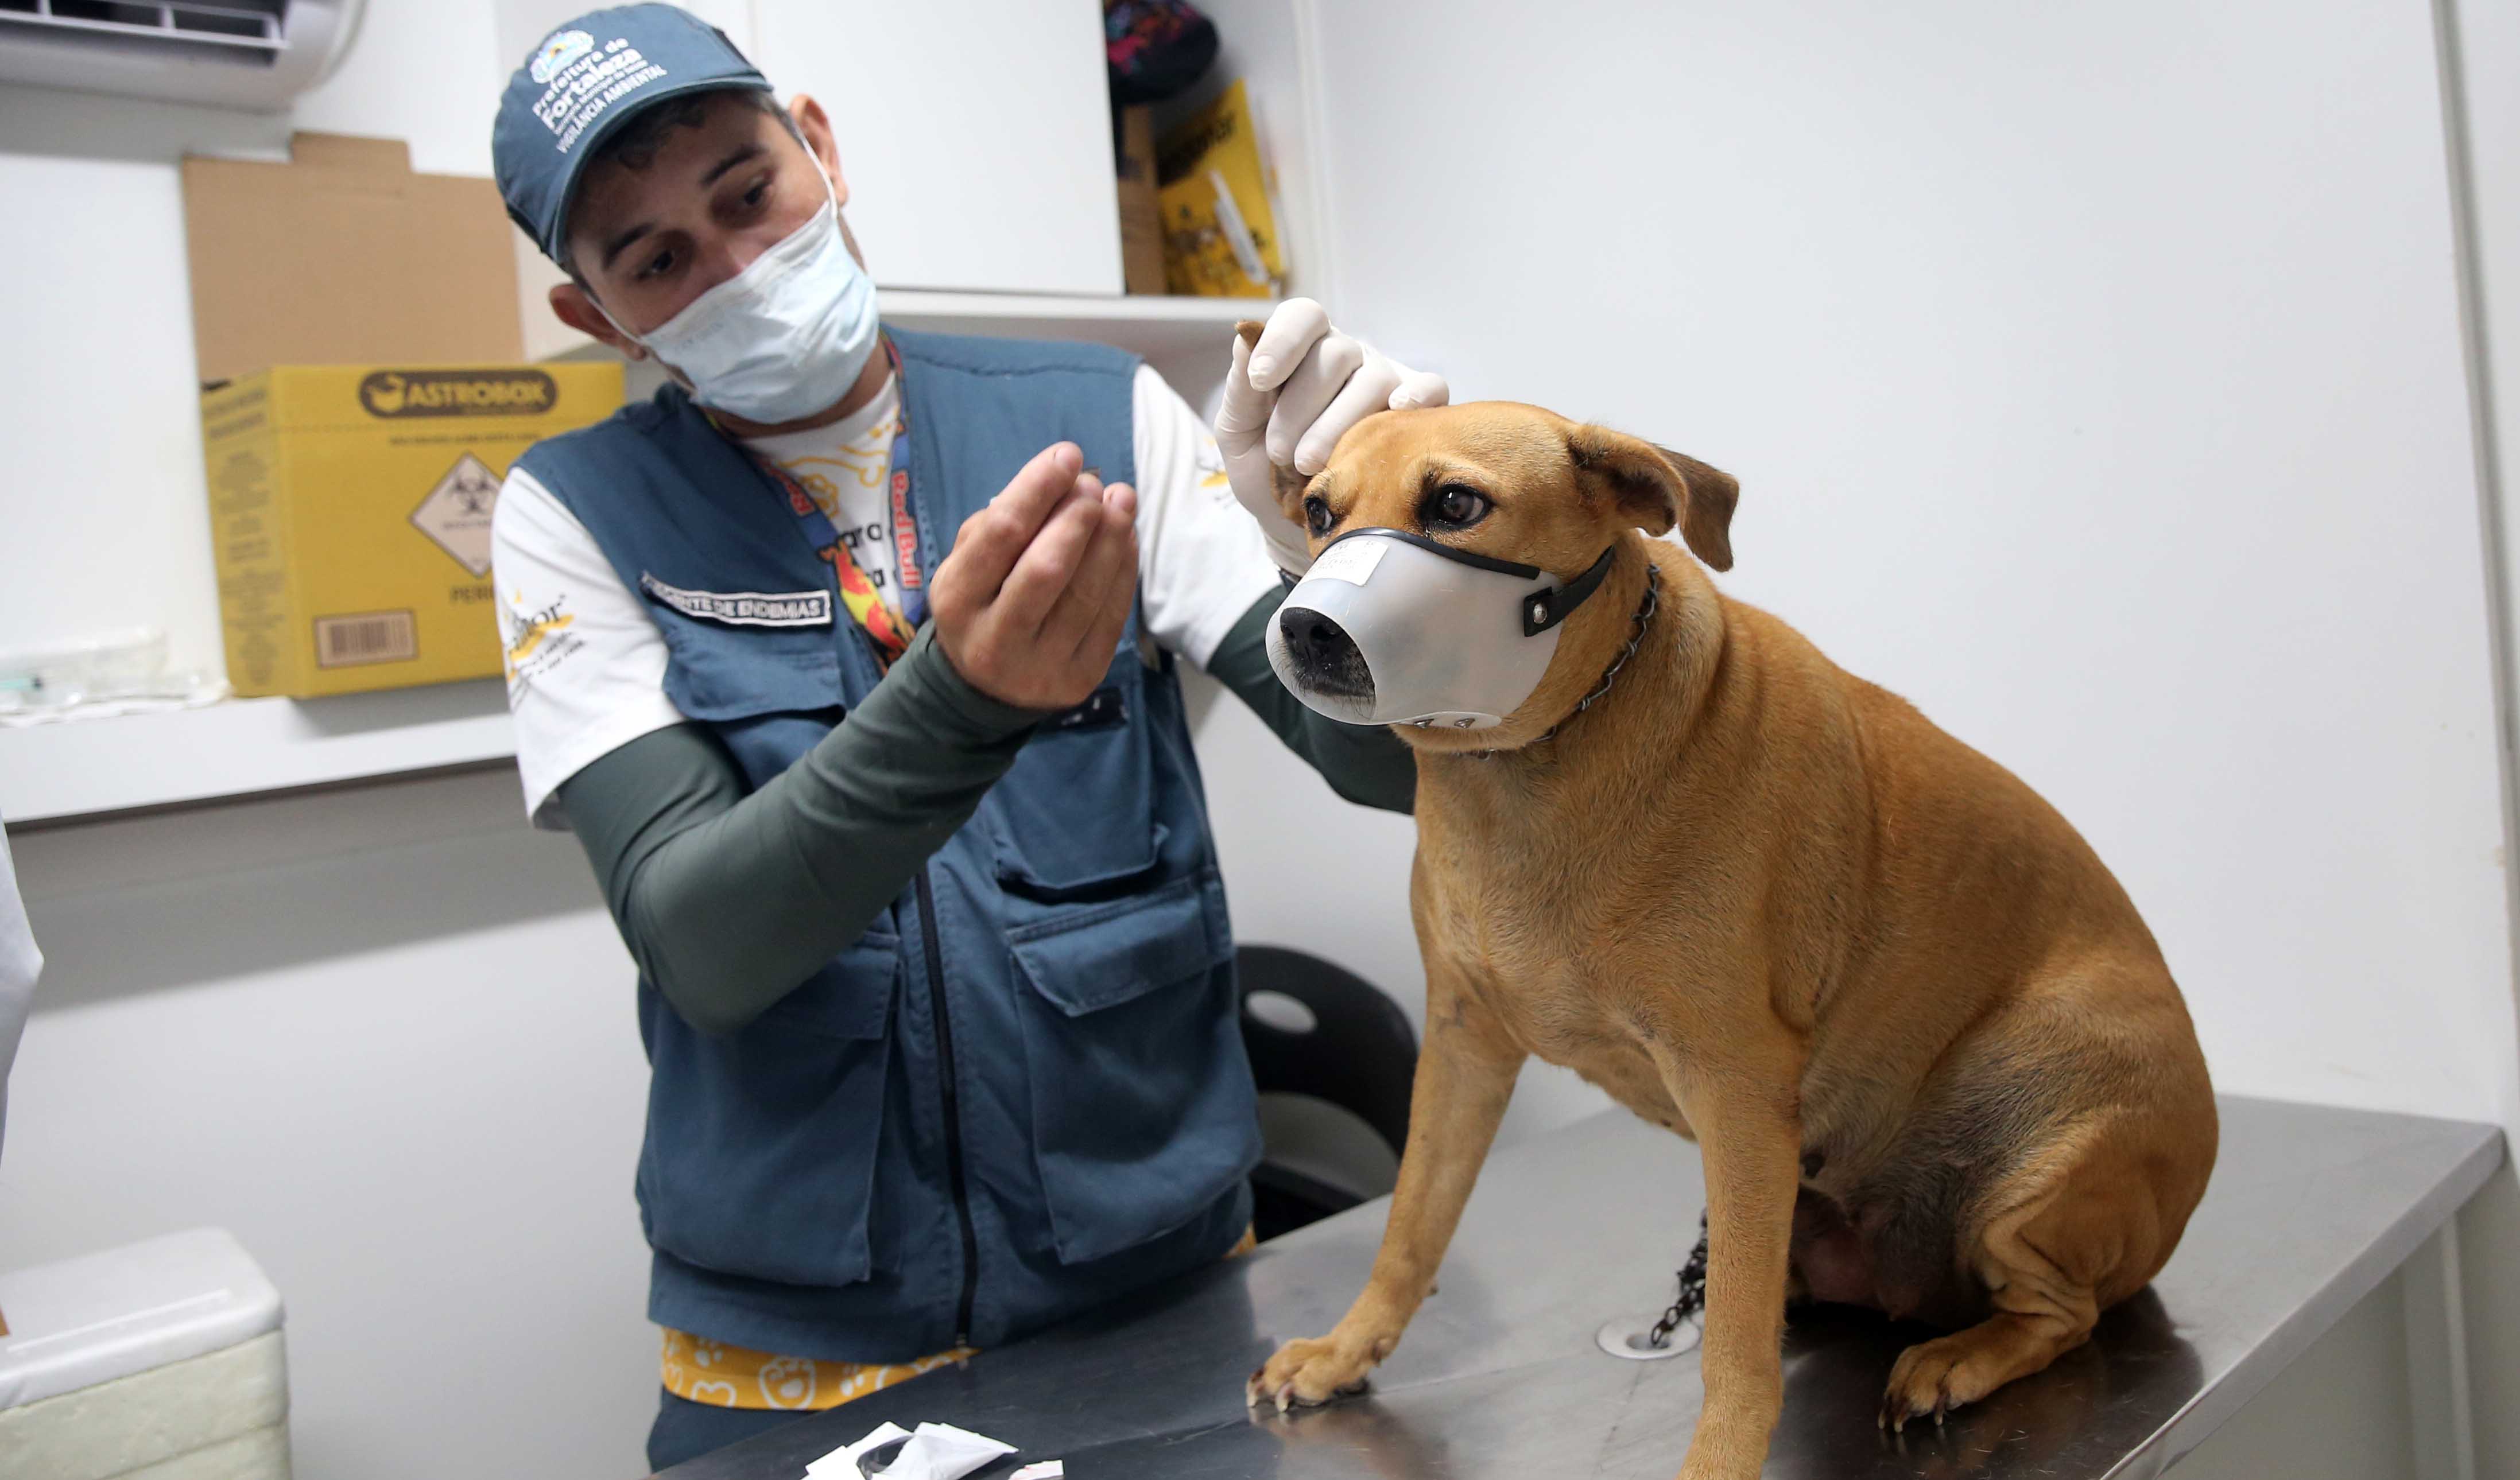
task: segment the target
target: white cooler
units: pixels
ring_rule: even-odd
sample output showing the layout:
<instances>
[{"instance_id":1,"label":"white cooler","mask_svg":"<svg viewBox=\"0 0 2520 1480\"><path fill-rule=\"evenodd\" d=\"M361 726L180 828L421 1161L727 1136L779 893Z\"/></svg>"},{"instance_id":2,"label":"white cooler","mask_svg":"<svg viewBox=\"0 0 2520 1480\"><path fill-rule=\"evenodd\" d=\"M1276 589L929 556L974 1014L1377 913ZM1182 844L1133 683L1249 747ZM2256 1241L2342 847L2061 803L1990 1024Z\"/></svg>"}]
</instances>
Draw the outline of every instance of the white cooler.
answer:
<instances>
[{"instance_id":1,"label":"white cooler","mask_svg":"<svg viewBox=\"0 0 2520 1480\"><path fill-rule=\"evenodd\" d=\"M202 1229L0 1276L0 1314L10 1332L0 1339L0 1480L287 1480L290 1470L287 1431L288 1395L280 1296L248 1253L224 1230Z\"/></svg>"}]
</instances>

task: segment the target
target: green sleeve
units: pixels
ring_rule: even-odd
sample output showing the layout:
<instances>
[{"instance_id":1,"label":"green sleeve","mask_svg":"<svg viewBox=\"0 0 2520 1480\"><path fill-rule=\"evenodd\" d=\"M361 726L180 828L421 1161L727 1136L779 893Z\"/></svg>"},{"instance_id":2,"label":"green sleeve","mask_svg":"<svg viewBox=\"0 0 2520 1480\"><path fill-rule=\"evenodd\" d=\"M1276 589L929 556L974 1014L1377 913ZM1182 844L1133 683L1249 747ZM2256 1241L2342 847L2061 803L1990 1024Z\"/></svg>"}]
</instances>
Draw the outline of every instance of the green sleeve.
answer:
<instances>
[{"instance_id":1,"label":"green sleeve","mask_svg":"<svg viewBox=\"0 0 2520 1480\"><path fill-rule=\"evenodd\" d=\"M1321 774L1341 797L1360 804L1400 813L1412 813L1418 770L1412 750L1385 725L1355 726L1334 721L1306 707L1283 687L1267 660L1265 633L1286 594L1282 589L1261 598L1235 623L1206 665L1206 671L1232 691L1297 754Z\"/></svg>"},{"instance_id":2,"label":"green sleeve","mask_svg":"<svg viewBox=\"0 0 2520 1480\"><path fill-rule=\"evenodd\" d=\"M644 974L689 1023L712 1035L740 1029L855 940L971 814L1026 742L1040 714L998 702L966 684L934 643L933 628L925 629L871 695L808 753L747 797L735 762L704 729L686 725L652 733L604 755L561 785L559 798L589 858L625 942Z\"/></svg>"}]
</instances>

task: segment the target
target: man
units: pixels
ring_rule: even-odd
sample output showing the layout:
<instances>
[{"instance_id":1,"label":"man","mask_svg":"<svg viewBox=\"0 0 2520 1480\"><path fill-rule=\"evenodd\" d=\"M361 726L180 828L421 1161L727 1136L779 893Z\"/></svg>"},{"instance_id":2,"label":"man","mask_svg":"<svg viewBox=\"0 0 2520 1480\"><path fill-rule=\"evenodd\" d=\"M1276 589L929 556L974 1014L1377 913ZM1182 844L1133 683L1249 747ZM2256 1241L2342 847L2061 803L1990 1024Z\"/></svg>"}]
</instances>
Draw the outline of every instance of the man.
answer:
<instances>
[{"instance_id":1,"label":"man","mask_svg":"<svg viewBox=\"0 0 2520 1480\"><path fill-rule=\"evenodd\" d=\"M1270 458L1317 470L1343 429L1385 406L1443 403L1448 390L1331 332L1316 304L1288 303L1234 372L1219 449L1183 400L1130 356L1102 347L886 334L839 210L848 194L825 112L803 96L783 109L726 38L674 8L652 4L592 13L552 34L509 83L494 129L495 167L513 216L571 276L550 295L559 317L672 378L653 401L528 451L502 488L493 546L526 801L536 822L577 831L641 973L638 1008L653 1079L637 1188L653 1258L650 1316L665 1328L663 1390L649 1458L660 1467L1223 1257L1246 1236L1258 1137L1232 979L1230 933L1175 669L1186 658L1231 687L1349 798L1407 811L1415 767L1387 733L1335 726L1295 704L1269 674L1262 635L1305 544L1270 500Z\"/></svg>"}]
</instances>

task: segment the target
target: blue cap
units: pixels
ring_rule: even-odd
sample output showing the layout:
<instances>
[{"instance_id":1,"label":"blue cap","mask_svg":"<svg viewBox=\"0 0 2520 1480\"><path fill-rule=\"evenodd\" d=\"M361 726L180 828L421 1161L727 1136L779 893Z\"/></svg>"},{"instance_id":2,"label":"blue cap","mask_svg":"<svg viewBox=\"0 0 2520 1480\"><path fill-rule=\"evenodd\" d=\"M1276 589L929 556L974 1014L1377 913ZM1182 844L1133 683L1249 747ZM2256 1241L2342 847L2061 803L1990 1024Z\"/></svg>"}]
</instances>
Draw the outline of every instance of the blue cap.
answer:
<instances>
[{"instance_id":1,"label":"blue cap","mask_svg":"<svg viewBox=\"0 0 2520 1480\"><path fill-rule=\"evenodd\" d=\"M567 214L583 166L604 139L643 110L673 96L732 87L770 90L768 81L718 29L671 4L649 3L595 10L553 30L510 79L499 106L492 141L495 179L511 216L555 261L561 257Z\"/></svg>"}]
</instances>

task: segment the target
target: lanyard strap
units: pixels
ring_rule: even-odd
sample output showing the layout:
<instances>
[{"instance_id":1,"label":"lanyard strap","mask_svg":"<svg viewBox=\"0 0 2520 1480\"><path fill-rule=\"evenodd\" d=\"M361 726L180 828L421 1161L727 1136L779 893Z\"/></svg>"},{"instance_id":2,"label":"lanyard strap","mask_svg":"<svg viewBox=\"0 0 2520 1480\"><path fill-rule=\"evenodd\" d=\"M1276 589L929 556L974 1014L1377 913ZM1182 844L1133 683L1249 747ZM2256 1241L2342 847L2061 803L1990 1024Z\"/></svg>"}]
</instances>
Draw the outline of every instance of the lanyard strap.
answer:
<instances>
[{"instance_id":1,"label":"lanyard strap","mask_svg":"<svg viewBox=\"0 0 2520 1480\"><path fill-rule=\"evenodd\" d=\"M916 628L886 604L834 528L806 491L787 471L756 455L756 461L785 491L790 509L800 522L817 558L832 567L844 605L874 645L878 667L885 670L907 650Z\"/></svg>"},{"instance_id":2,"label":"lanyard strap","mask_svg":"<svg viewBox=\"0 0 2520 1480\"><path fill-rule=\"evenodd\" d=\"M921 563L921 542L912 494L912 467L907 386L902 374L900 356L888 334L880 336L896 389L896 428L890 455L888 479L895 550L899 565L901 607L913 629L924 623L927 612L927 600Z\"/></svg>"},{"instance_id":3,"label":"lanyard strap","mask_svg":"<svg viewBox=\"0 0 2520 1480\"><path fill-rule=\"evenodd\" d=\"M901 381L901 358L887 333L880 338L896 387L897 423L888 462L891 524L900 570L901 609L897 612L888 605L819 505L790 473L739 439L734 438L784 493L817 558L832 567L841 601L873 645L879 667L885 670L906 651L916 629L925 620L927 605L923 579L918 561L920 544L913 501L906 388ZM727 430L704 407L702 411L723 435Z\"/></svg>"}]
</instances>

